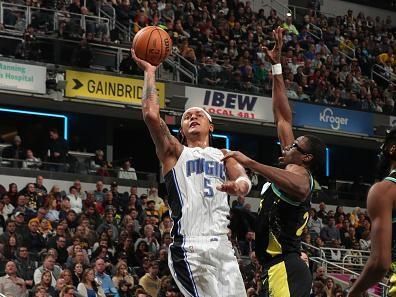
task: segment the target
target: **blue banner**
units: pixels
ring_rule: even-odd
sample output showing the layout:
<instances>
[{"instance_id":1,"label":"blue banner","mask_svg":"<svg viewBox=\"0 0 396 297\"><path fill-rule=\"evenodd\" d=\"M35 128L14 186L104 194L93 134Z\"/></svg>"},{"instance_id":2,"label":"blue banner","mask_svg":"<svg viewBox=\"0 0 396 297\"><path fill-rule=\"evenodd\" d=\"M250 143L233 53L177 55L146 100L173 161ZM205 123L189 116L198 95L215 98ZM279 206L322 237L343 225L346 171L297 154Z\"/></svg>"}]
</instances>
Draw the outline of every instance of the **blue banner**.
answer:
<instances>
[{"instance_id":1,"label":"blue banner","mask_svg":"<svg viewBox=\"0 0 396 297\"><path fill-rule=\"evenodd\" d=\"M373 120L374 118L372 113L350 110L328 106L317 105L298 102L293 101L293 126L308 127L337 131L371 136L373 133Z\"/></svg>"}]
</instances>

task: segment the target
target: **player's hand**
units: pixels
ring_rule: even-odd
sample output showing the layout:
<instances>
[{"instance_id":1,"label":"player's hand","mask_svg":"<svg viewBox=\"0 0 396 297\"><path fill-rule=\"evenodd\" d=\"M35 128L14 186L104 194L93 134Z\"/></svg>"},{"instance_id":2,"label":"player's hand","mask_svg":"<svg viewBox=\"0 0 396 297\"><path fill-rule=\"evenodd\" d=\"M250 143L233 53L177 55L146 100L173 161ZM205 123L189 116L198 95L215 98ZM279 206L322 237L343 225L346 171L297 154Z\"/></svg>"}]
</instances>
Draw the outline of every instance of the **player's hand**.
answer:
<instances>
[{"instance_id":1,"label":"player's hand","mask_svg":"<svg viewBox=\"0 0 396 297\"><path fill-rule=\"evenodd\" d=\"M220 191L225 192L230 195L234 195L236 196L240 194L240 188L238 184L234 181L227 181L222 184L217 186L216 185L216 189Z\"/></svg>"},{"instance_id":2,"label":"player's hand","mask_svg":"<svg viewBox=\"0 0 396 297\"><path fill-rule=\"evenodd\" d=\"M232 158L234 159L245 168L249 168L249 164L251 164L252 159L251 159L242 153L238 151L228 151L222 159L222 161L226 161L227 159Z\"/></svg>"},{"instance_id":3,"label":"player's hand","mask_svg":"<svg viewBox=\"0 0 396 297\"><path fill-rule=\"evenodd\" d=\"M273 31L275 42L274 48L272 50L268 50L268 48L267 47L263 47L263 49L265 53L268 57L272 65L280 63L281 53L281 52L283 45L283 35L284 29L280 27L279 27L274 30Z\"/></svg>"},{"instance_id":4,"label":"player's hand","mask_svg":"<svg viewBox=\"0 0 396 297\"><path fill-rule=\"evenodd\" d=\"M146 72L155 72L157 68L157 67L152 65L148 62L137 57L135 53L134 49L131 49L131 54L133 59L136 63L140 69Z\"/></svg>"}]
</instances>

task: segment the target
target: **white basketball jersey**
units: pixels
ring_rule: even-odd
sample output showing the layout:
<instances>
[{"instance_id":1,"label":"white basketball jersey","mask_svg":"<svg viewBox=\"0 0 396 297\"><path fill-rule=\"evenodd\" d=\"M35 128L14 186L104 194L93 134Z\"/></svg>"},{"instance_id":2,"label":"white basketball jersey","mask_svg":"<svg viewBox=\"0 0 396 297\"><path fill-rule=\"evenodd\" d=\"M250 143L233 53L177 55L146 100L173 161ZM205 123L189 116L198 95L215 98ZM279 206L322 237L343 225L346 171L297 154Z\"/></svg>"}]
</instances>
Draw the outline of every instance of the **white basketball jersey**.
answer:
<instances>
[{"instance_id":1,"label":"white basketball jersey","mask_svg":"<svg viewBox=\"0 0 396 297\"><path fill-rule=\"evenodd\" d=\"M193 149L185 146L176 164L172 170L166 174L165 179L169 197L169 203L171 211L171 216L174 221L174 225L172 231L172 236L206 236L227 234L229 221L227 218L229 211L228 198L226 193L217 190L216 186L225 182L226 178L225 168L224 163L220 161L224 156L221 150L211 147L201 148L197 147Z\"/></svg>"}]
</instances>

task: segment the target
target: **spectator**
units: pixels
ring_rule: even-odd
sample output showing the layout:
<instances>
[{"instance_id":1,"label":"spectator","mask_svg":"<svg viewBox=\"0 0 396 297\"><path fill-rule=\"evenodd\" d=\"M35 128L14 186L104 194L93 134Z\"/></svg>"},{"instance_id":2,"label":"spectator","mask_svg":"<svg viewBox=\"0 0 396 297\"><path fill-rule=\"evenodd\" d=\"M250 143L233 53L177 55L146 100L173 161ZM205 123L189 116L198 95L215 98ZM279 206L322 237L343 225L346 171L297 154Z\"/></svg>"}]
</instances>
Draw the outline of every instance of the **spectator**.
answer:
<instances>
[{"instance_id":1,"label":"spectator","mask_svg":"<svg viewBox=\"0 0 396 297\"><path fill-rule=\"evenodd\" d=\"M119 261L116 266L116 272L112 279L115 286L119 291L120 289L120 285L121 281L125 281L123 282L128 286L133 287L134 285L134 280L132 276L128 274L128 270L127 263L123 262L124 261Z\"/></svg>"},{"instance_id":2,"label":"spectator","mask_svg":"<svg viewBox=\"0 0 396 297\"><path fill-rule=\"evenodd\" d=\"M310 217L307 226L311 235L313 235L315 238L320 235L320 231L322 230L323 226L322 220L319 218L317 213L315 209L313 208L311 208L310 213Z\"/></svg>"},{"instance_id":3,"label":"spectator","mask_svg":"<svg viewBox=\"0 0 396 297\"><path fill-rule=\"evenodd\" d=\"M95 265L95 280L97 280L97 282L101 283L100 287L102 288L105 294L107 294L111 293L116 294L117 290L114 285L109 275L105 273L105 262L104 260L100 258L96 260Z\"/></svg>"},{"instance_id":4,"label":"spectator","mask_svg":"<svg viewBox=\"0 0 396 297\"><path fill-rule=\"evenodd\" d=\"M28 249L25 245L21 245L18 249L16 258L15 263L17 267L17 275L25 281L25 284L27 288L32 288L33 284L33 278L34 272L37 267L35 261L34 261L30 258Z\"/></svg>"},{"instance_id":5,"label":"spectator","mask_svg":"<svg viewBox=\"0 0 396 297\"><path fill-rule=\"evenodd\" d=\"M96 231L100 234L104 231L110 229L112 230L112 238L110 238L114 241L116 241L118 237L118 231L117 227L114 223L114 214L112 209L110 209L106 211L104 218L104 222L98 227Z\"/></svg>"},{"instance_id":6,"label":"spectator","mask_svg":"<svg viewBox=\"0 0 396 297\"><path fill-rule=\"evenodd\" d=\"M36 178L36 183L34 184L36 191L39 196L45 196L49 193L48 192L46 188L43 183L44 183L44 179L43 176L39 175Z\"/></svg>"},{"instance_id":7,"label":"spectator","mask_svg":"<svg viewBox=\"0 0 396 297\"><path fill-rule=\"evenodd\" d=\"M22 235L24 234L20 233L16 233L16 225L15 221L11 220L9 220L6 222L6 226L5 231L4 233L0 235L0 243L4 245L5 244L8 242L10 237L15 237L17 241L18 242L22 242L23 238Z\"/></svg>"},{"instance_id":8,"label":"spectator","mask_svg":"<svg viewBox=\"0 0 396 297\"><path fill-rule=\"evenodd\" d=\"M50 271L43 271L40 281L37 285L37 282L34 288L33 287L33 292L44 290L45 293L50 296L55 296L55 289L53 285L52 284L52 275Z\"/></svg>"},{"instance_id":9,"label":"spectator","mask_svg":"<svg viewBox=\"0 0 396 297\"><path fill-rule=\"evenodd\" d=\"M339 231L335 226L335 221L334 217L329 217L328 221L328 225L324 227L321 231L320 235L321 239L325 242L335 242L335 241L339 242L340 240L340 235Z\"/></svg>"},{"instance_id":10,"label":"spectator","mask_svg":"<svg viewBox=\"0 0 396 297\"><path fill-rule=\"evenodd\" d=\"M329 276L326 280L325 284L324 291L326 295L326 297L331 297L335 296L335 291L334 280L331 278Z\"/></svg>"},{"instance_id":11,"label":"spectator","mask_svg":"<svg viewBox=\"0 0 396 297\"><path fill-rule=\"evenodd\" d=\"M322 266L318 266L316 269L314 277L314 282L320 282L324 285L326 282L325 272L325 268Z\"/></svg>"},{"instance_id":12,"label":"spectator","mask_svg":"<svg viewBox=\"0 0 396 297\"><path fill-rule=\"evenodd\" d=\"M43 272L48 270L51 274L51 286L56 286L56 282L60 275L62 270L59 266L55 265L55 258L51 255L47 255L44 260L43 265L37 268L34 273L34 282L35 284L39 284L41 280Z\"/></svg>"},{"instance_id":13,"label":"spectator","mask_svg":"<svg viewBox=\"0 0 396 297\"><path fill-rule=\"evenodd\" d=\"M118 173L118 178L122 179L137 180L136 171L131 165L130 161L126 160L128 161L125 161L122 168L121 167Z\"/></svg>"},{"instance_id":14,"label":"spectator","mask_svg":"<svg viewBox=\"0 0 396 297\"><path fill-rule=\"evenodd\" d=\"M48 147L48 161L53 163L57 163L61 164L66 162L66 156L68 151L68 147L67 143L64 139L60 138L59 133L57 129L54 128L49 130L50 141ZM50 166L51 171L52 170L59 171L64 168L60 165L55 165Z\"/></svg>"},{"instance_id":15,"label":"spectator","mask_svg":"<svg viewBox=\"0 0 396 297\"><path fill-rule=\"evenodd\" d=\"M248 231L245 236L245 240L243 241L239 241L239 248L242 256L250 256L250 255L254 250L255 252L255 233L252 231Z\"/></svg>"},{"instance_id":16,"label":"spectator","mask_svg":"<svg viewBox=\"0 0 396 297\"><path fill-rule=\"evenodd\" d=\"M5 245L3 249L3 256L7 259L15 261L13 260L15 260L18 246L18 244L15 236L10 236L12 237L9 237L8 241Z\"/></svg>"},{"instance_id":17,"label":"spectator","mask_svg":"<svg viewBox=\"0 0 396 297\"><path fill-rule=\"evenodd\" d=\"M17 268L14 262L10 261L6 263L5 270L6 275L1 277L0 278L0 293L1 293L7 296L11 296L26 297L28 296L28 292L26 288L25 281L17 276Z\"/></svg>"},{"instance_id":18,"label":"spectator","mask_svg":"<svg viewBox=\"0 0 396 297\"><path fill-rule=\"evenodd\" d=\"M66 196L69 198L71 208L76 214L80 214L82 211L82 199L79 197L77 188L73 186L69 188L69 195Z\"/></svg>"},{"instance_id":19,"label":"spectator","mask_svg":"<svg viewBox=\"0 0 396 297\"><path fill-rule=\"evenodd\" d=\"M82 282L82 278L84 270L83 264L79 263L77 263L74 265L72 277L73 286L77 288L79 283Z\"/></svg>"},{"instance_id":20,"label":"spectator","mask_svg":"<svg viewBox=\"0 0 396 297\"><path fill-rule=\"evenodd\" d=\"M22 145L22 140L20 136L16 135L13 140L13 142L11 146L4 149L3 153L3 157L12 159L16 159L21 160L25 159L25 150ZM21 167L21 163L16 162L18 161L12 161L13 167Z\"/></svg>"},{"instance_id":21,"label":"spectator","mask_svg":"<svg viewBox=\"0 0 396 297\"><path fill-rule=\"evenodd\" d=\"M100 180L96 182L96 189L93 194L94 194L95 201L99 202L103 202L104 198L104 186L103 181Z\"/></svg>"},{"instance_id":22,"label":"spectator","mask_svg":"<svg viewBox=\"0 0 396 297\"><path fill-rule=\"evenodd\" d=\"M287 22L283 23L282 28L284 28L287 34L290 34L299 35L299 33L294 24L292 24L292 16L287 16L286 21Z\"/></svg>"},{"instance_id":23,"label":"spectator","mask_svg":"<svg viewBox=\"0 0 396 297\"><path fill-rule=\"evenodd\" d=\"M154 186L151 186L149 192L148 198L147 201L150 200L154 200L155 202L155 208L156 210L160 209L160 208L164 203L162 198L158 196L158 188Z\"/></svg>"},{"instance_id":24,"label":"spectator","mask_svg":"<svg viewBox=\"0 0 396 297\"><path fill-rule=\"evenodd\" d=\"M95 273L94 269L88 268L83 273L81 282L78 284L77 289L78 293L85 297L95 296L96 297L105 297L105 293L103 289L100 285L98 285L95 279Z\"/></svg>"},{"instance_id":25,"label":"spectator","mask_svg":"<svg viewBox=\"0 0 396 297\"><path fill-rule=\"evenodd\" d=\"M45 241L41 234L39 232L39 224L37 221L33 221L31 220L28 225L28 231L24 236L24 245L28 247L29 251L30 252L37 255L38 254L42 252L42 251L46 246Z\"/></svg>"},{"instance_id":26,"label":"spectator","mask_svg":"<svg viewBox=\"0 0 396 297\"><path fill-rule=\"evenodd\" d=\"M319 205L319 210L317 214L318 217L323 221L324 219L327 215L326 206L324 202L321 202ZM324 221L323 223L325 223Z\"/></svg>"},{"instance_id":27,"label":"spectator","mask_svg":"<svg viewBox=\"0 0 396 297\"><path fill-rule=\"evenodd\" d=\"M30 149L29 148L26 152L26 156L25 160L22 164L22 168L27 169L31 169L38 170L41 166L42 164L40 158L35 157L32 150Z\"/></svg>"},{"instance_id":28,"label":"spectator","mask_svg":"<svg viewBox=\"0 0 396 297\"><path fill-rule=\"evenodd\" d=\"M4 219L7 220L14 211L14 207L11 203L10 195L8 193L4 193L2 197L2 198L4 205L3 209L1 213Z\"/></svg>"},{"instance_id":29,"label":"spectator","mask_svg":"<svg viewBox=\"0 0 396 297\"><path fill-rule=\"evenodd\" d=\"M160 280L158 276L159 268L158 263L156 262L151 262L149 265L149 271L140 279L139 283L149 295L154 296L158 296L158 295L160 288Z\"/></svg>"}]
</instances>

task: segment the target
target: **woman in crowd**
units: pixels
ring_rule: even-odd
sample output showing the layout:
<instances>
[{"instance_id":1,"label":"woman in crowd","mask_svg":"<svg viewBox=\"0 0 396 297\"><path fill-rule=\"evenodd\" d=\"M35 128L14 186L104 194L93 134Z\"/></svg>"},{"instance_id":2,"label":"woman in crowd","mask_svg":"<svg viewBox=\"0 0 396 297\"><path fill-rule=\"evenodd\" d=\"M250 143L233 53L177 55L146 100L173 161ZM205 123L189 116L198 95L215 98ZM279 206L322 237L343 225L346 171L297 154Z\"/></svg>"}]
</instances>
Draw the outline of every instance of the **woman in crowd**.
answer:
<instances>
[{"instance_id":1,"label":"woman in crowd","mask_svg":"<svg viewBox=\"0 0 396 297\"><path fill-rule=\"evenodd\" d=\"M119 261L116 266L116 272L112 279L115 286L118 290L120 288L119 284L122 280L123 281L132 288L134 285L134 280L132 276L130 274L129 276L127 264L123 261Z\"/></svg>"},{"instance_id":2,"label":"woman in crowd","mask_svg":"<svg viewBox=\"0 0 396 297\"><path fill-rule=\"evenodd\" d=\"M105 297L105 295L103 289L99 286L98 285L95 280L95 273L93 269L89 268L84 271L82 278L82 281L78 284L77 289L78 293L82 295L84 297Z\"/></svg>"}]
</instances>

